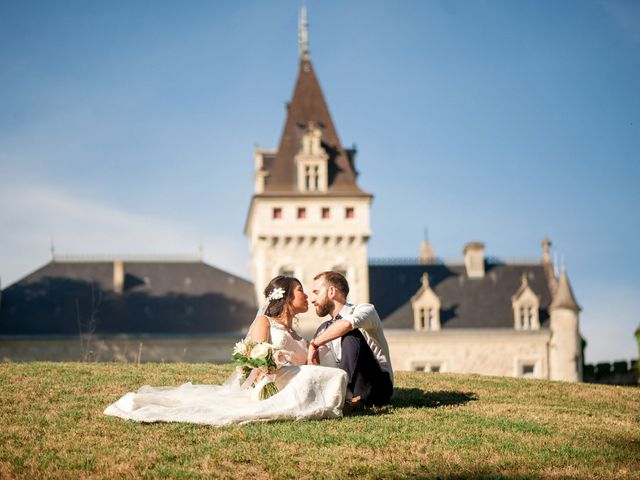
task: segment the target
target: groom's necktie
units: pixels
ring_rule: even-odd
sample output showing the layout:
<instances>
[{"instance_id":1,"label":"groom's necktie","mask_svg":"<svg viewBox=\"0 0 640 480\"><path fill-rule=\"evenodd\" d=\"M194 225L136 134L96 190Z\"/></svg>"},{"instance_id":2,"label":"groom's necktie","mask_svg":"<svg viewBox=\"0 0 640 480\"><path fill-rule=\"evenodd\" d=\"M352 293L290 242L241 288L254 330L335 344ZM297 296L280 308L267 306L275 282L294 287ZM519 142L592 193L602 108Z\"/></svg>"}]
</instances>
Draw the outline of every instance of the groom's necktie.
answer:
<instances>
[{"instance_id":1,"label":"groom's necktie","mask_svg":"<svg viewBox=\"0 0 640 480\"><path fill-rule=\"evenodd\" d=\"M327 328L337 320L341 319L342 318L340 314L337 314L335 318L329 319L331 320L326 321L325 326L323 330Z\"/></svg>"},{"instance_id":2,"label":"groom's necktie","mask_svg":"<svg viewBox=\"0 0 640 480\"><path fill-rule=\"evenodd\" d=\"M317 333L323 332L324 331L328 328L337 320L342 319L341 315L339 313L336 317L329 319L331 320L326 321L321 325L320 326Z\"/></svg>"}]
</instances>

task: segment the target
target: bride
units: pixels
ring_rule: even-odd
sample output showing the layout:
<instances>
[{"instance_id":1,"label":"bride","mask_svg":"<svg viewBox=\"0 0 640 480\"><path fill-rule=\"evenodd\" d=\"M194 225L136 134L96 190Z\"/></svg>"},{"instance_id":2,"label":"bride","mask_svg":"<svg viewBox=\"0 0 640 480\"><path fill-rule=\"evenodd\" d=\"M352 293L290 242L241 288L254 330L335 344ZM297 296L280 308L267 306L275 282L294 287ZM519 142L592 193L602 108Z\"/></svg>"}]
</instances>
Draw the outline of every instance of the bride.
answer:
<instances>
[{"instance_id":1,"label":"bride","mask_svg":"<svg viewBox=\"0 0 640 480\"><path fill-rule=\"evenodd\" d=\"M237 371L223 385L195 385L187 383L177 387L159 387L143 386L136 392L130 392L105 409L104 414L143 422L188 422L218 426L282 419L315 419L341 417L348 379L346 373L340 369L306 364L308 343L292 328L294 315L308 311L308 300L300 282L293 277L279 276L270 281L264 292L266 304L263 308L264 315L258 315L251 325L246 338L256 342L267 341L282 351L288 362L276 370L276 385L280 392L264 400L257 400L250 390L241 388L241 372Z\"/></svg>"}]
</instances>

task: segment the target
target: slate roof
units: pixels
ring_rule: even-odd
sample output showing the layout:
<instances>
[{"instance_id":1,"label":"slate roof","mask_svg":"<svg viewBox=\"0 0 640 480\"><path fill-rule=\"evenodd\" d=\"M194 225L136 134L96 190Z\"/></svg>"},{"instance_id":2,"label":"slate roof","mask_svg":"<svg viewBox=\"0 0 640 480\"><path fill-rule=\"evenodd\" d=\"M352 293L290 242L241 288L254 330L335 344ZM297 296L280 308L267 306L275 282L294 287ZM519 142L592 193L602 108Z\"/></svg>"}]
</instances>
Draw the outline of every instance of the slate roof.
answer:
<instances>
[{"instance_id":1,"label":"slate roof","mask_svg":"<svg viewBox=\"0 0 640 480\"><path fill-rule=\"evenodd\" d=\"M421 277L424 272L428 273L431 288L441 300L441 329L472 328L508 328L513 329L514 321L511 298L520 287L522 274L526 272L530 287L540 298L540 322L542 328L548 328L551 294L542 264L515 265L499 264L486 264L485 276L479 279L469 278L463 265L428 264L416 264L412 265L369 265L370 298L383 321L384 328L414 328L411 298L421 286Z\"/></svg>"},{"instance_id":2,"label":"slate roof","mask_svg":"<svg viewBox=\"0 0 640 480\"><path fill-rule=\"evenodd\" d=\"M53 261L2 291L0 310L0 335L78 335L81 329L86 334L94 324L96 334L192 334L234 332L248 326L256 315L256 306L253 286L251 282L198 261L164 261L124 262L124 288L122 293L115 293L113 287L113 262L102 261L72 262Z\"/></svg>"},{"instance_id":3,"label":"slate roof","mask_svg":"<svg viewBox=\"0 0 640 480\"><path fill-rule=\"evenodd\" d=\"M346 150L342 146L311 62L303 59L300 63L299 72L292 99L287 108L287 116L277 152L274 159L264 163L264 167L268 174L263 195L272 195L298 193L296 171L295 156L299 153L305 128L312 122L320 127L322 132L321 145L329 156L328 167L328 193L341 194L370 195L358 187L356 180L357 173L354 166L355 149Z\"/></svg>"}]
</instances>

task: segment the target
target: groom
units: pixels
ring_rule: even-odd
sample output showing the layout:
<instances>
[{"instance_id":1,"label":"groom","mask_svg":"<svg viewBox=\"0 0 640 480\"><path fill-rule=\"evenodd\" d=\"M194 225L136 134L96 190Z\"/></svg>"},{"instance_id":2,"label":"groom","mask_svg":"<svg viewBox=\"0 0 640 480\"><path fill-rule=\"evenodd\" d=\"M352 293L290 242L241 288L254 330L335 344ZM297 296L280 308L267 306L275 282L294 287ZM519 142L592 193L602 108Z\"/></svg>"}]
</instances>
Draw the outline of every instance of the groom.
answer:
<instances>
[{"instance_id":1,"label":"groom","mask_svg":"<svg viewBox=\"0 0 640 480\"><path fill-rule=\"evenodd\" d=\"M348 378L347 402L355 405L359 400L366 406L388 404L393 391L393 373L391 365L388 345L383 332L381 321L373 305L369 304L352 305L346 302L349 291L347 280L342 274L334 271L327 271L314 276L311 300L319 317L331 315L331 319L321 324L309 346L308 357L308 364L318 364L322 356L322 365L338 367L346 371Z\"/></svg>"}]
</instances>

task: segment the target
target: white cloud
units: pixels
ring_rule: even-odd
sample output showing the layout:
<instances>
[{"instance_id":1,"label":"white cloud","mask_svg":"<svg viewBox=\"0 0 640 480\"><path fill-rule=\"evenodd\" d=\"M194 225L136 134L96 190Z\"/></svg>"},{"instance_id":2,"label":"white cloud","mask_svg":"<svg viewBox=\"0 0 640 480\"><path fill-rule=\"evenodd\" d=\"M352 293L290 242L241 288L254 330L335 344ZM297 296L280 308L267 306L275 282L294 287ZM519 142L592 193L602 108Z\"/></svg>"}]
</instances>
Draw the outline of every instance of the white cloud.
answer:
<instances>
[{"instance_id":1,"label":"white cloud","mask_svg":"<svg viewBox=\"0 0 640 480\"><path fill-rule=\"evenodd\" d=\"M0 190L0 273L3 285L8 285L48 262L50 258L49 248L53 237L56 253L90 254L197 254L199 241L204 249L204 260L212 265L248 278L248 259L246 242L233 241L230 235L211 232L201 225L194 225L166 219L148 216L88 200L55 187L46 185L10 186L4 185Z\"/></svg>"}]
</instances>

